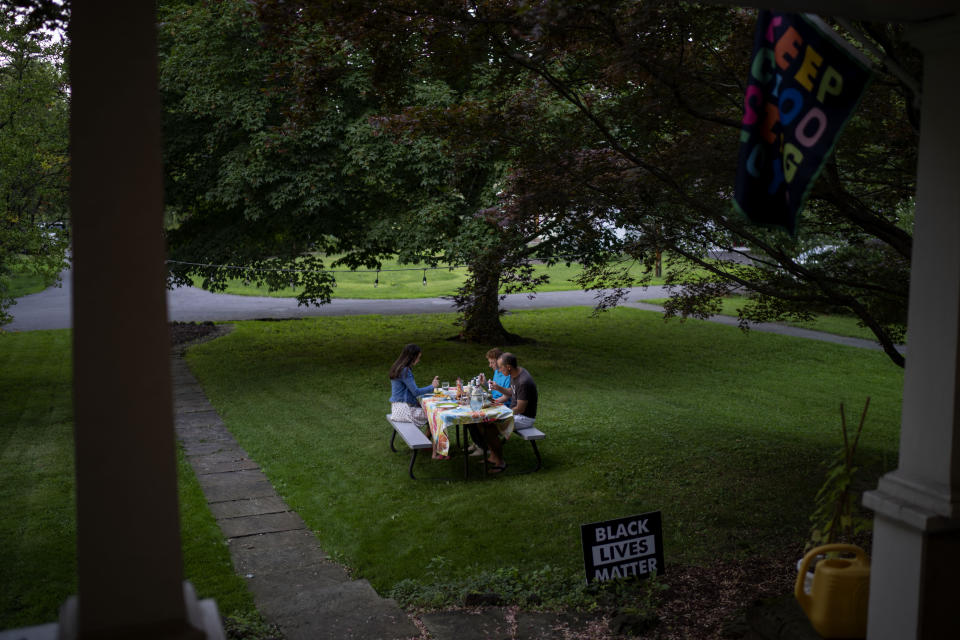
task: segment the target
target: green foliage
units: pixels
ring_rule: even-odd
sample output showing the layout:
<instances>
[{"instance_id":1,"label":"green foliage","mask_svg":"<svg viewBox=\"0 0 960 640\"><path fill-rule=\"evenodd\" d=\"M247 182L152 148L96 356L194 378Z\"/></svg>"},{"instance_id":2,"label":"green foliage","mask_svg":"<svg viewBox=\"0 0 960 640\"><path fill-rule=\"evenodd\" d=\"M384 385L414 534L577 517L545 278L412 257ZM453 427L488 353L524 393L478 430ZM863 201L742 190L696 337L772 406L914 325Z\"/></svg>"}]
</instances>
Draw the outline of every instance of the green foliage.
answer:
<instances>
[{"instance_id":1,"label":"green foliage","mask_svg":"<svg viewBox=\"0 0 960 640\"><path fill-rule=\"evenodd\" d=\"M582 575L573 573L555 566L546 565L538 569L534 568L500 567L489 569L474 566L466 576L451 577L451 563L441 555L431 560L427 567L427 581L402 579L389 592L389 597L394 598L401 606L434 609L462 607L469 595L490 595L496 597L499 603L506 606L515 605L527 610L536 609L561 610L618 610L642 615L655 613L659 595L669 587L663 580L655 577L645 580L621 579L587 585Z\"/></svg>"},{"instance_id":2,"label":"green foliage","mask_svg":"<svg viewBox=\"0 0 960 640\"><path fill-rule=\"evenodd\" d=\"M586 593L585 581L580 577L568 573L557 567L545 566L540 569L522 571L516 567L500 567L493 569L473 568L468 575L451 577L451 565L446 558L439 556L430 561L426 569L427 579L423 581L404 579L395 584L388 594L402 605L437 609L463 606L466 596L473 594L495 594L504 605L518 605L524 608L574 608L588 606L593 600Z\"/></svg>"},{"instance_id":3,"label":"green foliage","mask_svg":"<svg viewBox=\"0 0 960 640\"><path fill-rule=\"evenodd\" d=\"M856 490L854 482L858 467L854 466L854 459L870 402L868 397L856 431L851 438L848 433L844 408L842 402L840 408L843 446L832 459L824 464L827 468L825 479L815 498L816 509L810 517L812 527L809 540L806 545L805 552L816 546L841 542L853 542L853 537L871 529L872 519L866 516L858 505L861 492Z\"/></svg>"},{"instance_id":4,"label":"green foliage","mask_svg":"<svg viewBox=\"0 0 960 640\"><path fill-rule=\"evenodd\" d=\"M232 0L214 3L167 2L161 6L160 79L164 105L165 156L170 250L172 283L187 284L194 275L202 278L204 288L223 291L229 278L237 278L274 291L294 286L301 304L328 302L335 282L325 266L376 267L380 255L400 253L402 258L415 258L430 222L460 201L450 189L449 166L440 141L419 139L397 143L380 133L370 120L378 107L363 54L342 48L316 24L297 24L282 43L270 47L248 1ZM323 92L304 101L296 91L305 77L323 84ZM334 265L326 265L317 253L343 253ZM442 95L423 87L423 96L443 100Z\"/></svg>"},{"instance_id":5,"label":"green foliage","mask_svg":"<svg viewBox=\"0 0 960 640\"><path fill-rule=\"evenodd\" d=\"M65 45L53 41L49 33L31 29L26 23L17 23L7 12L0 12L0 308L0 325L12 319L8 309L19 292L10 279L25 266L44 288L54 283L65 265L65 254L69 241L66 232L49 226L53 221L68 227L67 191L68 187L68 97L63 59Z\"/></svg>"},{"instance_id":6,"label":"green foliage","mask_svg":"<svg viewBox=\"0 0 960 640\"><path fill-rule=\"evenodd\" d=\"M468 264L470 272L452 300L463 312L459 322L464 338L505 338L498 305L500 292L532 291L547 280L527 264L530 256L551 259L568 253L588 262L616 248L615 235L588 211L572 216L539 213L516 216L505 214L503 186L522 155L537 147L557 148L570 135L569 118L575 112L526 74L504 66L492 55L489 33L429 33L403 27L380 42L345 36L329 7L270 2L185 3L172 0L163 6L161 25L161 86L164 92L168 215L173 284L183 284L198 276L210 290L223 290L231 276L276 291L293 286L301 303L329 302L334 283L318 260L311 272L290 269L313 252L345 252L337 265L374 267L393 254L403 262ZM317 9L335 20L316 19Z\"/></svg>"},{"instance_id":7,"label":"green foliage","mask_svg":"<svg viewBox=\"0 0 960 640\"><path fill-rule=\"evenodd\" d=\"M469 265L470 273L453 299L463 313L459 321L464 338L496 340L507 338L499 319L499 292L531 291L546 281L525 262L530 255L548 259L570 253L585 263L605 262L620 244L609 223L609 212L626 208L610 200L578 202L568 192L595 193L595 178L608 170L595 162L591 174L572 181L570 168L594 156L597 133L580 121L578 107L549 89L539 76L511 63L516 33L508 36L507 52L489 30L450 28L446 21L463 7L421 29L409 22L411 14L384 7L267 2L257 3L255 13L242 1L186 6L171 1L161 40L168 123L169 201L179 208L169 239L174 257L195 264L174 266L174 281L184 283L189 275L200 276L207 288L222 290L229 274L274 290L296 286L301 303L329 301L333 284L317 262L315 273L289 271L291 262L308 250L340 249L345 265L375 267L388 252L405 262L438 260ZM517 199L512 192L519 179L554 177L548 195ZM549 61L548 67L559 74L579 66ZM610 104L625 91L597 92ZM234 118L250 104L255 105L254 117ZM475 14L459 24L471 27ZM228 263L238 269L208 266ZM378 26L368 30L371 14Z\"/></svg>"},{"instance_id":8,"label":"green foliage","mask_svg":"<svg viewBox=\"0 0 960 640\"><path fill-rule=\"evenodd\" d=\"M317 261L314 273L288 271L293 261L311 251L346 253L343 265L375 267L388 254L401 260L468 264L471 271L454 298L464 339L501 342L511 339L500 320L500 291L532 291L545 281L526 261L572 255L587 267L577 284L603 290L598 309L613 305L636 278L617 263L623 253L651 268L665 250L687 257L698 276L676 271L667 280L678 285L666 312L696 318L716 311L719 299L737 289L754 293L742 310L744 320L802 320L813 312L842 310L859 318L898 365L905 323L912 231L909 210L914 188L917 139L898 81L873 82L809 198L798 239L749 226L729 211L742 105L742 81L749 69L754 13L738 8L619 0L590 5L564 0L533 6L525 2L466 4L443 0L424 6L415 0L336 2L283 1L198 3L169 0L161 14L161 82L165 96L168 198L178 225L169 235L172 256L194 265L173 267L175 283L199 275L209 289L222 290L229 275L277 290L295 286L302 304L329 301L333 284ZM921 57L902 37L901 25L867 28L881 49L918 74ZM713 259L717 247L740 255L741 261ZM806 250L826 246L832 249L815 260L804 260Z\"/></svg>"},{"instance_id":9,"label":"green foliage","mask_svg":"<svg viewBox=\"0 0 960 640\"><path fill-rule=\"evenodd\" d=\"M806 313L840 309L861 319L897 365L905 361L894 345L902 340L906 317L912 226L904 213L914 194L917 137L908 103L896 78L883 78L870 86L809 197L798 238L753 227L730 212L730 200L743 102L743 79L749 71L755 22L752 10L693 3L642 3L624 0L588 4L567 0L532 5L526 2L483 3L475 6L452 0L440 0L425 7L415 0L335 2L286 1L259 3L263 22L280 31L288 24L324 22L329 32L371 52L375 91L394 96L413 72L435 90L438 79L460 89L453 102L437 101L431 108L399 109L383 117L404 135L420 132L443 136L449 153L457 159L496 158L507 168L496 186L497 201L479 213L509 233L498 257L534 250L540 257L572 253L590 267L580 285L615 289L630 285L631 279L612 262L624 250L650 267L664 249L683 255L710 274L690 280L682 273L667 312L694 317L715 312L718 299L740 288L757 294L742 308L746 320L802 319ZM904 41L902 25L888 24L867 27L878 48L919 78L920 53ZM505 275L480 267L457 300L467 308L484 299L479 317L489 320L496 288L482 282ZM492 258L479 245L472 247L472 267ZM739 255L739 260L716 261L711 255L719 248ZM832 247L820 260L804 260L807 249ZM520 269L514 274L521 287L537 284ZM496 90L480 91L493 85L470 82L496 76ZM614 303L621 292L603 298L602 307ZM615 227L628 231L626 238L610 233Z\"/></svg>"},{"instance_id":10,"label":"green foliage","mask_svg":"<svg viewBox=\"0 0 960 640\"><path fill-rule=\"evenodd\" d=\"M228 640L283 640L283 635L276 626L266 623L255 610L252 614L227 616L223 620L223 628Z\"/></svg>"}]
</instances>

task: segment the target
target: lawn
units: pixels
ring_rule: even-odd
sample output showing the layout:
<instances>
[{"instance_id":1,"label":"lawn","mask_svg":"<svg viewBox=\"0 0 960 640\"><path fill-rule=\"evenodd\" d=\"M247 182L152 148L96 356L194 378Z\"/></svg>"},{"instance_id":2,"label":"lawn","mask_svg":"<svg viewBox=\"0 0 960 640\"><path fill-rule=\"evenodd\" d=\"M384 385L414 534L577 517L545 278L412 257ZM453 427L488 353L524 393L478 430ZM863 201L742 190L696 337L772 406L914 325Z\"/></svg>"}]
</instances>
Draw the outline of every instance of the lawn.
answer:
<instances>
[{"instance_id":1,"label":"lawn","mask_svg":"<svg viewBox=\"0 0 960 640\"><path fill-rule=\"evenodd\" d=\"M425 349L417 380L475 375L484 368L486 345L465 345L446 339L455 332L452 315L350 317L238 323L232 334L189 350L188 361L230 430L316 534L326 552L385 594L414 591L442 580L461 585L482 574L537 576L543 582L583 583L579 524L659 510L663 515L668 580L671 566L799 553L806 536L813 498L824 477L821 462L839 447L839 401L856 413L867 395L872 398L860 459L865 486L896 465L902 372L880 353L691 321L664 323L659 314L624 308L591 319L588 308L523 311L504 316L507 329L537 341L513 349L540 385L541 407L536 425L548 435L541 445L545 467L536 474L463 481L462 460L436 461L420 456L416 482L406 476L409 454L389 451L387 369L404 343L414 341ZM51 621L64 598L75 591L69 331L38 331L0 336L0 498L5 506L0 522L0 628ZM185 571L203 597L216 597L223 615L256 616L242 580L231 574L227 550L186 463L179 459ZM529 444L512 439L505 448L510 471L534 464Z\"/></svg>"},{"instance_id":2,"label":"lawn","mask_svg":"<svg viewBox=\"0 0 960 640\"><path fill-rule=\"evenodd\" d=\"M355 271L333 270L336 279L335 298L354 299L400 299L451 296L463 282L468 272L466 267L432 269L423 264L401 264L393 260L385 262L380 272L364 270ZM549 267L542 264L535 265L535 275L548 274L551 278L547 284L537 287L537 292L570 290L579 288L570 281L581 273L579 264L560 263ZM279 297L294 297L300 292L292 287L269 293L266 288L260 288L237 279L228 280L227 294ZM643 275L642 265L634 263L630 272L636 277ZM663 284L663 278L652 278L651 284L658 285ZM200 286L202 279L194 277L194 285ZM669 267L669 259L664 258L665 269ZM426 276L427 284L422 283Z\"/></svg>"},{"instance_id":3,"label":"lawn","mask_svg":"<svg viewBox=\"0 0 960 640\"><path fill-rule=\"evenodd\" d=\"M876 340L874 334L867 328L858 324L858 319L852 316L817 314L812 321L801 322L793 321L784 321L782 324L844 336L872 340ZM720 315L738 317L738 310L744 306L748 299L742 296L729 296L721 299L721 306ZM651 298L640 301L655 304L663 304L667 298Z\"/></svg>"},{"instance_id":4,"label":"lawn","mask_svg":"<svg viewBox=\"0 0 960 640\"><path fill-rule=\"evenodd\" d=\"M42 276L37 275L29 265L25 259L13 263L11 272L7 279L7 283L10 297L16 298L42 291L46 288L46 284Z\"/></svg>"},{"instance_id":5,"label":"lawn","mask_svg":"<svg viewBox=\"0 0 960 640\"><path fill-rule=\"evenodd\" d=\"M0 529L0 630L56 621L60 604L77 590L76 575L72 401L71 334L70 330L25 332L0 335L0 459L0 502L3 506ZM259 617L243 579L234 574L228 549L188 463L181 454L178 458L181 512L181 533L186 577L194 583L200 597L215 597L221 614L254 624Z\"/></svg>"},{"instance_id":6,"label":"lawn","mask_svg":"<svg viewBox=\"0 0 960 640\"><path fill-rule=\"evenodd\" d=\"M542 445L545 467L538 474L463 482L461 461L418 460L417 475L442 479L412 481L405 475L409 454L389 452L387 369L405 342L417 342L425 350L417 381L475 375L483 369L486 346L451 342L453 316L378 316L239 323L231 335L190 350L187 359L229 428L264 470L289 505L301 514L328 552L385 593L402 581L426 583L439 577L467 579L478 572L507 567L530 573L552 567L570 576L582 575L579 524L656 510L663 512L667 564L695 564L781 552L786 545L802 549L815 494L823 479L822 461L839 447L839 402L855 413L868 395L872 397L860 462L867 485L896 465L902 374L882 353L768 334L744 334L737 329L696 321L664 323L659 314L622 308L593 319L586 309L556 309L509 314L503 319L508 330L537 340L514 349L539 384L541 400L537 426L548 434ZM533 464L530 446L518 440L507 444L507 460L514 469Z\"/></svg>"}]
</instances>

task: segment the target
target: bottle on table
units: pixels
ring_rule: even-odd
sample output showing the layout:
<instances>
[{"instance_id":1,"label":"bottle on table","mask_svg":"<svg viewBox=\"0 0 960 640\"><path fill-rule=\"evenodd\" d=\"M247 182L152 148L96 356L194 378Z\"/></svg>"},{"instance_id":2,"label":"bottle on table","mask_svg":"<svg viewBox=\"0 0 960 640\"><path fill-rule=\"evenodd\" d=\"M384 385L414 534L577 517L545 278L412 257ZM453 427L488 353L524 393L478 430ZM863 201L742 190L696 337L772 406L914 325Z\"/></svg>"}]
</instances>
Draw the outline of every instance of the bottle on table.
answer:
<instances>
[{"instance_id":1,"label":"bottle on table","mask_svg":"<svg viewBox=\"0 0 960 640\"><path fill-rule=\"evenodd\" d=\"M470 404L471 410L476 411L482 409L483 405L483 393L479 385L474 385L470 397Z\"/></svg>"}]
</instances>

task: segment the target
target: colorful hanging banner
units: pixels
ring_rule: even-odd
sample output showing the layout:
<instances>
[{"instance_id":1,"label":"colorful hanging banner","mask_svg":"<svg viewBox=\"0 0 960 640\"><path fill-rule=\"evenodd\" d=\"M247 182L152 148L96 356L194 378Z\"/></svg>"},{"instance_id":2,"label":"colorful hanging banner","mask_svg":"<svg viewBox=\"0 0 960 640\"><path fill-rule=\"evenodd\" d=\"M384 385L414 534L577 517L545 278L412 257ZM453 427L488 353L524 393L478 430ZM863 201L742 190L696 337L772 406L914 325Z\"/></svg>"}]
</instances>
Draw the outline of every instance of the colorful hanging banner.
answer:
<instances>
[{"instance_id":1,"label":"colorful hanging banner","mask_svg":"<svg viewBox=\"0 0 960 640\"><path fill-rule=\"evenodd\" d=\"M821 21L804 15L761 11L758 18L752 62L745 95L734 203L735 208L755 224L782 227L795 236L800 210L844 126L861 98L873 74L867 63L836 40L838 36Z\"/></svg>"}]
</instances>

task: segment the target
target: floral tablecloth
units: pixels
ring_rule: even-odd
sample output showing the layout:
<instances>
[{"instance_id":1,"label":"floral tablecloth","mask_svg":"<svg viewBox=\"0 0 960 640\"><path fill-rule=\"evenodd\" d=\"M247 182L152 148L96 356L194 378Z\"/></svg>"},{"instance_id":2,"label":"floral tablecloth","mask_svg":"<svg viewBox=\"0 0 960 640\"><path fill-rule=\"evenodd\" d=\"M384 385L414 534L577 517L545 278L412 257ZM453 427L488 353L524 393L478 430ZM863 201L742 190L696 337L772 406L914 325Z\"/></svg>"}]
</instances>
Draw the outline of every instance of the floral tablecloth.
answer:
<instances>
[{"instance_id":1,"label":"floral tablecloth","mask_svg":"<svg viewBox=\"0 0 960 640\"><path fill-rule=\"evenodd\" d=\"M514 428L513 410L501 405L494 405L475 411L470 409L469 405L452 406L456 401L446 396L424 395L419 399L427 418L433 443L433 453L435 458L448 458L450 445L448 433L448 428L457 424L465 424L495 422L500 434L508 439Z\"/></svg>"}]
</instances>

